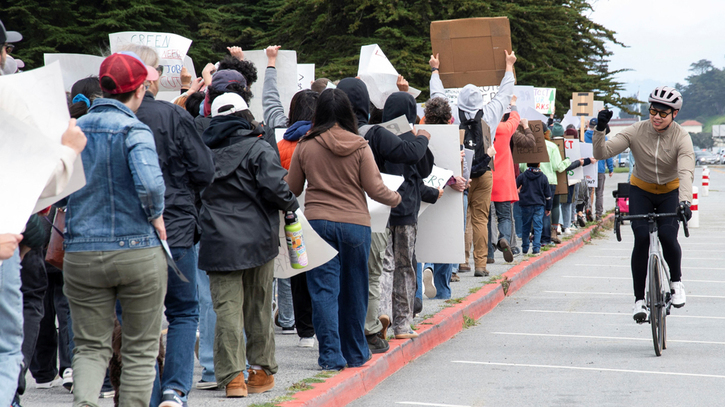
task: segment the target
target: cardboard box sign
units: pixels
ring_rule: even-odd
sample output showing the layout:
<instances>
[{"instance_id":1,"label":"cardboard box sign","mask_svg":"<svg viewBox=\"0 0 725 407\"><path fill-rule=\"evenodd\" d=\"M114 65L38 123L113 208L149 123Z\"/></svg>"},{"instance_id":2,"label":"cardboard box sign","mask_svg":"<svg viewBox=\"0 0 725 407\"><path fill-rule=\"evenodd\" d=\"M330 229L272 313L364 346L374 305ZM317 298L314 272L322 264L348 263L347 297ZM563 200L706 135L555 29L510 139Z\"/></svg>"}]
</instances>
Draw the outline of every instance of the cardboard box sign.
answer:
<instances>
[{"instance_id":1,"label":"cardboard box sign","mask_svg":"<svg viewBox=\"0 0 725 407\"><path fill-rule=\"evenodd\" d=\"M492 18L475 18L437 21L431 22L430 31L433 55L439 54L440 64L439 74L445 88L461 88L468 84L473 84L479 86L490 86L499 85L505 73L506 59L504 49L511 53L512 47L510 25L507 17L496 17Z\"/></svg>"},{"instance_id":2,"label":"cardboard box sign","mask_svg":"<svg viewBox=\"0 0 725 407\"><path fill-rule=\"evenodd\" d=\"M536 145L534 148L530 148L518 147L514 145L512 150L513 154L513 159L515 163L519 163L550 162L545 142L544 130L543 129L544 125L542 121L535 120L537 121L529 121L529 125L535 137ZM519 130L523 132L523 127L519 125Z\"/></svg>"},{"instance_id":3,"label":"cardboard box sign","mask_svg":"<svg viewBox=\"0 0 725 407\"><path fill-rule=\"evenodd\" d=\"M594 93L590 92L577 92L572 94L572 108L574 116L586 116L584 117L592 116L594 111Z\"/></svg>"},{"instance_id":4,"label":"cardboard box sign","mask_svg":"<svg viewBox=\"0 0 725 407\"><path fill-rule=\"evenodd\" d=\"M568 194L568 186L567 171L557 172L557 186L555 192L556 195L564 195ZM551 140L558 146L562 161L566 158L565 149L565 139L561 138L556 138Z\"/></svg>"}]
</instances>

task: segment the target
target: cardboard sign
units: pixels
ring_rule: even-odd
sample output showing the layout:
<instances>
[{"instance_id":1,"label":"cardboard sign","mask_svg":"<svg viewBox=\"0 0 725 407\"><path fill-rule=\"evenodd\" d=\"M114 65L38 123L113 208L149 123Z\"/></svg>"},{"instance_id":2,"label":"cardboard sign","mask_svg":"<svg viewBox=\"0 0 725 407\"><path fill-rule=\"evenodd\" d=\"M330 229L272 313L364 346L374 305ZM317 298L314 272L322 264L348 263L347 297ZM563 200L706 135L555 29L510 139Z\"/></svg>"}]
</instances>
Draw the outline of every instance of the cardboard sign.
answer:
<instances>
[{"instance_id":1,"label":"cardboard sign","mask_svg":"<svg viewBox=\"0 0 725 407\"><path fill-rule=\"evenodd\" d=\"M594 92L577 92L573 93L571 103L574 116L592 116L594 111Z\"/></svg>"},{"instance_id":2,"label":"cardboard sign","mask_svg":"<svg viewBox=\"0 0 725 407\"><path fill-rule=\"evenodd\" d=\"M564 144L566 157L572 162L576 161L582 158L580 150L580 141L577 139L565 138ZM573 185L579 183L584 177L583 168L581 166L569 171L567 175L569 185Z\"/></svg>"},{"instance_id":3,"label":"cardboard sign","mask_svg":"<svg viewBox=\"0 0 725 407\"><path fill-rule=\"evenodd\" d=\"M588 187L597 187L598 183L598 165L593 164L583 168L583 173ZM593 157L593 145L588 143L580 142L580 152L582 157Z\"/></svg>"},{"instance_id":4,"label":"cardboard sign","mask_svg":"<svg viewBox=\"0 0 725 407\"><path fill-rule=\"evenodd\" d=\"M555 192L556 195L568 194L568 190L567 171L562 172L557 172L557 184ZM551 140L557 145L562 160L566 159L565 148L565 139L561 138L556 138Z\"/></svg>"},{"instance_id":5,"label":"cardboard sign","mask_svg":"<svg viewBox=\"0 0 725 407\"><path fill-rule=\"evenodd\" d=\"M515 163L520 163L549 162L549 158L545 142L544 131L543 129L544 125L542 121L530 121L529 126L534 134L536 143L535 147L531 148L522 147L518 146L514 146L512 150L513 154L513 159ZM519 125L519 130L523 132L523 127Z\"/></svg>"},{"instance_id":6,"label":"cardboard sign","mask_svg":"<svg viewBox=\"0 0 725 407\"><path fill-rule=\"evenodd\" d=\"M556 94L556 88L535 88L534 96L535 100L535 109L540 113L547 115L553 114L554 113Z\"/></svg>"},{"instance_id":7,"label":"cardboard sign","mask_svg":"<svg viewBox=\"0 0 725 407\"><path fill-rule=\"evenodd\" d=\"M70 92L73 85L79 80L93 76L98 76L100 71L100 66L104 59L103 57L93 55L77 54L67 54L56 53L52 54L44 54L44 64L47 66L54 62L59 61L64 87L66 92Z\"/></svg>"},{"instance_id":8,"label":"cardboard sign","mask_svg":"<svg viewBox=\"0 0 725 407\"><path fill-rule=\"evenodd\" d=\"M475 18L437 21L431 22L430 33L433 55L438 54L441 63L439 73L445 88L459 88L469 84L480 86L492 86L499 85L505 73L506 63L504 50L512 51L510 25L507 17L495 17L493 18Z\"/></svg>"},{"instance_id":9,"label":"cardboard sign","mask_svg":"<svg viewBox=\"0 0 725 407\"><path fill-rule=\"evenodd\" d=\"M112 53L118 52L124 45L131 44L136 44L148 46L153 48L157 51L159 58L159 63L163 68L163 72L160 77L159 86L159 91L179 91L181 88L181 71L185 64L185 58L192 41L189 39L176 34L168 33L127 31L109 34L110 49Z\"/></svg>"},{"instance_id":10,"label":"cardboard sign","mask_svg":"<svg viewBox=\"0 0 725 407\"><path fill-rule=\"evenodd\" d=\"M479 88L482 93L482 98L483 102L482 105L485 105L492 101L498 92L499 86L480 86ZM451 106L457 117L457 108L452 107L458 105L458 96L462 88L445 88L445 94Z\"/></svg>"},{"instance_id":11,"label":"cardboard sign","mask_svg":"<svg viewBox=\"0 0 725 407\"><path fill-rule=\"evenodd\" d=\"M298 90L298 79L297 56L296 51L286 50L279 50L276 62L277 82L277 87L282 105L284 109L285 115L289 115L289 107L292 98ZM244 59L250 61L257 67L258 77L257 81L250 86L254 97L250 101L249 106L252 113L256 120L263 121L263 109L262 105L263 89L264 80L266 75L267 58L265 50L254 50L248 51L244 50Z\"/></svg>"},{"instance_id":12,"label":"cardboard sign","mask_svg":"<svg viewBox=\"0 0 725 407\"><path fill-rule=\"evenodd\" d=\"M391 94L399 91L397 85L398 73L381 49L376 43L370 45L362 46L360 56L357 76L366 84L371 102L379 109L383 109L386 100ZM420 94L420 90L410 87L408 92L415 98Z\"/></svg>"},{"instance_id":13,"label":"cardboard sign","mask_svg":"<svg viewBox=\"0 0 725 407\"><path fill-rule=\"evenodd\" d=\"M436 203L428 206L424 213L419 216L416 249L417 257L419 262L443 263L460 263L465 261L464 243L463 203L463 193L447 187L444 193ZM429 147L435 158L436 166L451 169L455 176L461 176L461 160L458 125L421 125L417 128L428 131L431 135Z\"/></svg>"},{"instance_id":14,"label":"cardboard sign","mask_svg":"<svg viewBox=\"0 0 725 407\"><path fill-rule=\"evenodd\" d=\"M297 64L298 82L298 91L307 89L311 89L311 83L315 81L315 64Z\"/></svg>"}]
</instances>

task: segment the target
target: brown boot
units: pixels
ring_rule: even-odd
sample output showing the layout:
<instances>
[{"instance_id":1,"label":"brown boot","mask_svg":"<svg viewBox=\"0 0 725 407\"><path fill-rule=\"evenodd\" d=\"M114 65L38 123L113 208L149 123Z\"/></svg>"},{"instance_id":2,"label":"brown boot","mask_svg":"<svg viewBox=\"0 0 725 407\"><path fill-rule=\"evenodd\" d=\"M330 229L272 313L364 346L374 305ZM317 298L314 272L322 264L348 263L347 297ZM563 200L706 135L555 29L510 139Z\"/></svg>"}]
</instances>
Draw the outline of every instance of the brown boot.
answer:
<instances>
[{"instance_id":1,"label":"brown boot","mask_svg":"<svg viewBox=\"0 0 725 407\"><path fill-rule=\"evenodd\" d=\"M474 272L474 276L477 277L482 277L489 276L489 271L488 273L485 267L482 268L476 267Z\"/></svg>"},{"instance_id":2,"label":"brown boot","mask_svg":"<svg viewBox=\"0 0 725 407\"><path fill-rule=\"evenodd\" d=\"M461 272L470 272L471 270L470 265L466 263L462 263L458 265L460 266L459 267L458 271Z\"/></svg>"},{"instance_id":3,"label":"brown boot","mask_svg":"<svg viewBox=\"0 0 725 407\"><path fill-rule=\"evenodd\" d=\"M387 340L387 334L388 328L390 325L390 317L384 314L379 316L379 319L383 327L381 331L380 332L382 339Z\"/></svg>"},{"instance_id":4,"label":"brown boot","mask_svg":"<svg viewBox=\"0 0 725 407\"><path fill-rule=\"evenodd\" d=\"M258 370L249 368L248 371L248 384L249 393L261 393L269 391L274 387L274 375L269 375L263 370Z\"/></svg>"},{"instance_id":5,"label":"brown boot","mask_svg":"<svg viewBox=\"0 0 725 407\"><path fill-rule=\"evenodd\" d=\"M556 227L552 225L551 228L551 241L557 244L559 244L562 242L558 237L557 229Z\"/></svg>"},{"instance_id":6,"label":"brown boot","mask_svg":"<svg viewBox=\"0 0 725 407\"><path fill-rule=\"evenodd\" d=\"M247 397L248 395L247 385L245 384L243 372L240 372L226 387L226 398L232 398Z\"/></svg>"}]
</instances>

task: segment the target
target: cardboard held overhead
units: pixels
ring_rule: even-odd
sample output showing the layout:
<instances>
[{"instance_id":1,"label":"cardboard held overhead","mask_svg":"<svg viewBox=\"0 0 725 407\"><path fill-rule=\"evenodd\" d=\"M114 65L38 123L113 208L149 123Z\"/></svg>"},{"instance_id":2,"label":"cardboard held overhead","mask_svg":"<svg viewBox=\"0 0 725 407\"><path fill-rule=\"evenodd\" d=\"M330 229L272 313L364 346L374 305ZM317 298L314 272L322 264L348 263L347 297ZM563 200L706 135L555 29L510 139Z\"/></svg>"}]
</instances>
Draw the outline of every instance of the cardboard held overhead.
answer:
<instances>
[{"instance_id":1,"label":"cardboard held overhead","mask_svg":"<svg viewBox=\"0 0 725 407\"><path fill-rule=\"evenodd\" d=\"M512 150L513 154L513 159L515 163L520 163L549 162L549 158L545 142L544 129L543 121L533 120L529 121L529 125L535 138L536 144L534 148L528 148L514 145ZM520 124L519 131L524 132L523 128Z\"/></svg>"},{"instance_id":2,"label":"cardboard held overhead","mask_svg":"<svg viewBox=\"0 0 725 407\"><path fill-rule=\"evenodd\" d=\"M440 68L439 72L444 88L459 88L469 84L480 86L490 86L499 85L505 73L506 57L504 50L511 52L512 48L510 25L507 17L496 17L492 18L475 18L452 20L435 21L431 23L430 32L433 54L439 54Z\"/></svg>"},{"instance_id":3,"label":"cardboard held overhead","mask_svg":"<svg viewBox=\"0 0 725 407\"><path fill-rule=\"evenodd\" d=\"M572 108L574 116L592 116L594 111L594 92L577 92L572 95Z\"/></svg>"}]
</instances>

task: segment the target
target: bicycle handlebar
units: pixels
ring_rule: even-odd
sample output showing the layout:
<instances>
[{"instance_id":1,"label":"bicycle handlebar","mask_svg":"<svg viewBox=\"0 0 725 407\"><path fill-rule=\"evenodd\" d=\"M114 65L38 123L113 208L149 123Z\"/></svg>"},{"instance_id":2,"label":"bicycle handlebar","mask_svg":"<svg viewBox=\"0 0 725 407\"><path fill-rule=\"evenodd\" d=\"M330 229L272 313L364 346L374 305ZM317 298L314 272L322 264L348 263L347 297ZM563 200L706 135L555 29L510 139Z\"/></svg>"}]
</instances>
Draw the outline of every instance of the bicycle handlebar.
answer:
<instances>
[{"instance_id":1,"label":"bicycle handlebar","mask_svg":"<svg viewBox=\"0 0 725 407\"><path fill-rule=\"evenodd\" d=\"M627 215L625 216L620 213L618 208L615 208L615 217L614 221L615 225L615 231L618 241L621 241L621 235L619 231L620 226L624 220L633 220L646 219L650 221L653 221L658 218L675 217L679 218L678 220L683 223L683 230L686 237L689 237L689 231L686 218L683 212L679 211L675 213L653 213L638 215Z\"/></svg>"}]
</instances>

